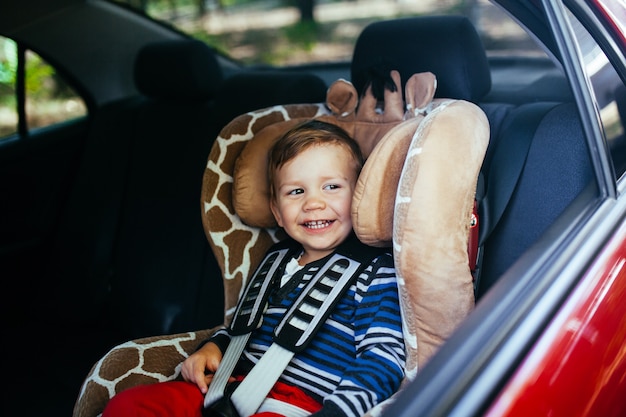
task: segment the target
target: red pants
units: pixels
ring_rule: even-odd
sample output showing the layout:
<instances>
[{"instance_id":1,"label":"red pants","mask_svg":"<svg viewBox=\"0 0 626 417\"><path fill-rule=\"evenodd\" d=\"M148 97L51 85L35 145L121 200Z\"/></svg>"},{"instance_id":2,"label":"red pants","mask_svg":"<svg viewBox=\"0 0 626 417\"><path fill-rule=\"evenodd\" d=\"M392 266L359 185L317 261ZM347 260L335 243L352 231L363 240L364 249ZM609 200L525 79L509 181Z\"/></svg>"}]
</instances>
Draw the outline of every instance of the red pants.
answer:
<instances>
[{"instance_id":1,"label":"red pants","mask_svg":"<svg viewBox=\"0 0 626 417\"><path fill-rule=\"evenodd\" d=\"M202 417L201 411L203 406L204 396L195 384L182 381L170 381L156 384L137 386L123 391L115 395L108 403L101 417ZM312 413L321 409L321 405L316 401L297 388L277 381L267 398L273 398L299 407ZM254 413L254 417L284 417L279 414L271 412Z\"/></svg>"}]
</instances>

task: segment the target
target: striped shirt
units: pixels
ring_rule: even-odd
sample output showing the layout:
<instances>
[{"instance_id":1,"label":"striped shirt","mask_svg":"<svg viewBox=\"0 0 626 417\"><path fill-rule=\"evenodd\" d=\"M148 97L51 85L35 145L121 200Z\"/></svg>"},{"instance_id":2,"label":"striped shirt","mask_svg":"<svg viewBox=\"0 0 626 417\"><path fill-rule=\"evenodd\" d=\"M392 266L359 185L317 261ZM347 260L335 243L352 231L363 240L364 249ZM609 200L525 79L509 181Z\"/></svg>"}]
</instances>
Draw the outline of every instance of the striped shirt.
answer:
<instances>
[{"instance_id":1,"label":"striped shirt","mask_svg":"<svg viewBox=\"0 0 626 417\"><path fill-rule=\"evenodd\" d=\"M341 298L324 324L306 349L295 354L280 378L282 382L294 385L321 403L348 416L360 416L375 405L390 396L398 389L404 374L405 354L396 277L391 254L382 252L364 269ZM244 375L257 363L272 343L273 331L306 284L333 254L300 268L282 287L278 284L270 290L268 305L261 326L253 332L235 372ZM214 337L220 339L227 335L227 330L221 330ZM284 268L276 272L282 275Z\"/></svg>"}]
</instances>

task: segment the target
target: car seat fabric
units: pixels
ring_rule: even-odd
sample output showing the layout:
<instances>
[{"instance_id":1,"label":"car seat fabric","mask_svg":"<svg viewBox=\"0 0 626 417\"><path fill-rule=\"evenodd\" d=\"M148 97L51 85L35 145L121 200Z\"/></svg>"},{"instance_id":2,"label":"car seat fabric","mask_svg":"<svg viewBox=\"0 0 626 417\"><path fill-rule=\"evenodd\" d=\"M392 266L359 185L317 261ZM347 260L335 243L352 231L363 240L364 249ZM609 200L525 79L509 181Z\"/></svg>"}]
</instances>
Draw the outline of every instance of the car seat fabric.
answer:
<instances>
[{"instance_id":1,"label":"car seat fabric","mask_svg":"<svg viewBox=\"0 0 626 417\"><path fill-rule=\"evenodd\" d=\"M206 132L210 130L216 92L223 81L221 70L214 52L204 43L194 40L172 40L149 44L138 52L135 63L135 79L139 90L147 99L132 113L132 120L122 133L130 154L123 183L123 203L117 226L117 235L111 270L109 316L115 325L133 338L188 330L211 323L219 323L218 309L208 308L204 299L219 305L221 299L213 290L220 286L217 265L201 230L201 223L197 217L197 196L200 189L205 154L210 150L211 141Z\"/></svg>"},{"instance_id":2,"label":"car seat fabric","mask_svg":"<svg viewBox=\"0 0 626 417\"><path fill-rule=\"evenodd\" d=\"M121 209L123 189L130 150L121 131L132 124L133 113L144 98L134 98L128 100L116 101L104 106L93 115L77 175L56 233L48 253L49 259L44 270L47 278L42 286L33 289L34 300L32 313L38 322L50 320L55 326L81 326L88 323L92 326L99 322L101 313L107 301L110 278L111 260L116 234L118 217Z\"/></svg>"},{"instance_id":3,"label":"car seat fabric","mask_svg":"<svg viewBox=\"0 0 626 417\"><path fill-rule=\"evenodd\" d=\"M525 117L523 113L534 112L539 119L539 124L525 126L531 137L528 152L514 190L502 215L496 224L489 226L493 229L485 241L481 273L477 291L477 297L482 296L531 244L535 242L574 199L593 179L593 170L583 133L582 127L575 105L571 103L555 104L547 109L543 103L532 103L521 106L513 111L503 127L503 138L497 143L492 158L497 159L511 150L511 144L507 140L506 128L512 123L511 118ZM489 178L508 175L509 165L503 166L492 163L488 173ZM486 199L497 199L494 195L503 191L497 187L489 187L486 191Z\"/></svg>"}]
</instances>

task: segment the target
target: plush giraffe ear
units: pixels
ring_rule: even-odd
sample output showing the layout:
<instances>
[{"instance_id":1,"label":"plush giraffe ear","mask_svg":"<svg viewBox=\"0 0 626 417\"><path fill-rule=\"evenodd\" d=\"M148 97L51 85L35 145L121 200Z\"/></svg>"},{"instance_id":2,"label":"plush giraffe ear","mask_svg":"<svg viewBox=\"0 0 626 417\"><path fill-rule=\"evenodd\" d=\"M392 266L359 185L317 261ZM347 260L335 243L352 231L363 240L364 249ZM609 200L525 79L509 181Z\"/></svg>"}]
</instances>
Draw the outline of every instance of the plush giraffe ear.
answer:
<instances>
[{"instance_id":1,"label":"plush giraffe ear","mask_svg":"<svg viewBox=\"0 0 626 417\"><path fill-rule=\"evenodd\" d=\"M327 92L327 97L326 104L335 117L345 118L354 113L357 107L358 101L358 94L354 86L349 82L344 79L339 79L331 84Z\"/></svg>"},{"instance_id":2,"label":"plush giraffe ear","mask_svg":"<svg viewBox=\"0 0 626 417\"><path fill-rule=\"evenodd\" d=\"M405 90L406 108L409 115L404 117L409 117L411 115L423 114L427 112L429 107L433 101L437 85L437 80L434 74L430 72L425 72L412 75L406 83Z\"/></svg>"}]
</instances>

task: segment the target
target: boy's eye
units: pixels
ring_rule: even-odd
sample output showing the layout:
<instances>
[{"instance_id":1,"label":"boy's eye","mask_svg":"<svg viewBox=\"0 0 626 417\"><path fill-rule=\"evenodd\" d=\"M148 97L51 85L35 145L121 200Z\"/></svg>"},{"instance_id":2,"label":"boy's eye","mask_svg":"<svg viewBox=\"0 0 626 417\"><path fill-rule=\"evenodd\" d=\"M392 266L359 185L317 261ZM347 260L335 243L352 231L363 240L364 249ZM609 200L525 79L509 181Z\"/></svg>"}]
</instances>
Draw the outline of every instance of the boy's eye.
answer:
<instances>
[{"instance_id":1,"label":"boy's eye","mask_svg":"<svg viewBox=\"0 0 626 417\"><path fill-rule=\"evenodd\" d=\"M289 195L294 195L301 194L303 193L303 189L299 188L297 188L292 190L287 193Z\"/></svg>"},{"instance_id":2,"label":"boy's eye","mask_svg":"<svg viewBox=\"0 0 626 417\"><path fill-rule=\"evenodd\" d=\"M327 189L332 190L340 188L341 187L337 184L329 184L325 186L324 189Z\"/></svg>"}]
</instances>

